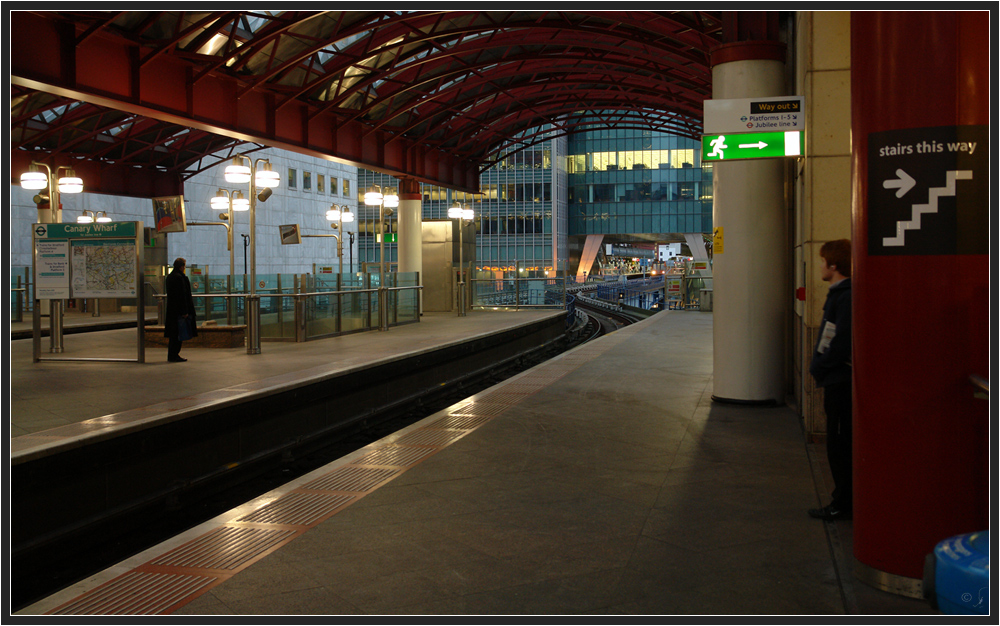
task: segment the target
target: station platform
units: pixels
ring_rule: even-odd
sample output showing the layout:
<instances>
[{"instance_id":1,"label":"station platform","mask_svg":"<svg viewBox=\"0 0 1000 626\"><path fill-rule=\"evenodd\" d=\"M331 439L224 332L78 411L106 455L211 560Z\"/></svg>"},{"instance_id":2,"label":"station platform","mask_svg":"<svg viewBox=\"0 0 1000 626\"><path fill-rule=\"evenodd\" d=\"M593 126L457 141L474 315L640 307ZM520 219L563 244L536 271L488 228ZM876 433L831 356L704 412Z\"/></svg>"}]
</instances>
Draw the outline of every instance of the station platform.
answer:
<instances>
[{"instance_id":1,"label":"station platform","mask_svg":"<svg viewBox=\"0 0 1000 626\"><path fill-rule=\"evenodd\" d=\"M798 417L791 408L723 405L712 402L712 313L667 311L577 347L19 611L15 615L67 614L278 615L564 615L936 615L927 603L878 591L852 578L851 521L826 523L809 518L806 510L826 503L830 489L824 454L805 440ZM71 411L69 398L58 407L58 381L72 382L77 408L94 415L159 402L179 401L216 385L249 384L290 366L289 378L329 360L332 348L326 340L304 344L263 344L261 356L222 350L190 350L188 363L110 364L35 364L13 345L14 420L19 412L47 413L45 425ZM358 348L335 350L344 359L368 359L378 343L411 334L412 343L453 341L463 324L500 323L493 313L474 312L464 319L430 320L382 333L351 336ZM161 381L177 377L191 384L181 396ZM148 390L131 388L138 375L148 376ZM32 384L48 390L49 399L31 397ZM42 422L19 426L31 434ZM107 381L114 379L116 394L107 394Z\"/></svg>"}]
</instances>

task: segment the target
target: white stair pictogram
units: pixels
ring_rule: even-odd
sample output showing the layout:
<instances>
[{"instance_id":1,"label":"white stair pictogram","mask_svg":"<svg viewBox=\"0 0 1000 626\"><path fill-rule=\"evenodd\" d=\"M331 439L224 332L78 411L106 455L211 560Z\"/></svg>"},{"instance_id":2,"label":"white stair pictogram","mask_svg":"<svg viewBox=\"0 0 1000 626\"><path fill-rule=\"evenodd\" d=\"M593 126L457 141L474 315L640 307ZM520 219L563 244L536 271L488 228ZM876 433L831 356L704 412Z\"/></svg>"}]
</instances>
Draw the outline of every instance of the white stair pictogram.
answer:
<instances>
[{"instance_id":1,"label":"white stair pictogram","mask_svg":"<svg viewBox=\"0 0 1000 626\"><path fill-rule=\"evenodd\" d=\"M954 196L956 192L955 186L956 180L968 180L973 178L973 172L969 170L952 170L946 172L946 187L929 188L929 201L925 204L912 204L912 219L898 221L896 227L896 236L883 238L883 246L904 246L905 230L919 230L921 226L921 215L925 213L937 213L939 197Z\"/></svg>"}]
</instances>

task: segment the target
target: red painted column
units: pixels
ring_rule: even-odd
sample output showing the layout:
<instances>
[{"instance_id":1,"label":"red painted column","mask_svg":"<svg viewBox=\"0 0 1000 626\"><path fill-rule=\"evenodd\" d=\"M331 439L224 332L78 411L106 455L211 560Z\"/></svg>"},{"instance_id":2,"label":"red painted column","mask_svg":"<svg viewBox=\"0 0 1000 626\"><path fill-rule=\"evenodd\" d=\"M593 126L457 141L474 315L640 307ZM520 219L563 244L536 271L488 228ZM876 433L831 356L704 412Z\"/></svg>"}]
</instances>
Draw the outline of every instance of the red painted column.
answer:
<instances>
[{"instance_id":1,"label":"red painted column","mask_svg":"<svg viewBox=\"0 0 1000 626\"><path fill-rule=\"evenodd\" d=\"M984 12L899 12L853 12L851 24L852 72L853 285L854 433L854 550L859 578L875 573L920 580L924 558L942 538L988 528L989 462L988 401L975 398L969 375L989 376L989 98L989 14Z\"/></svg>"}]
</instances>

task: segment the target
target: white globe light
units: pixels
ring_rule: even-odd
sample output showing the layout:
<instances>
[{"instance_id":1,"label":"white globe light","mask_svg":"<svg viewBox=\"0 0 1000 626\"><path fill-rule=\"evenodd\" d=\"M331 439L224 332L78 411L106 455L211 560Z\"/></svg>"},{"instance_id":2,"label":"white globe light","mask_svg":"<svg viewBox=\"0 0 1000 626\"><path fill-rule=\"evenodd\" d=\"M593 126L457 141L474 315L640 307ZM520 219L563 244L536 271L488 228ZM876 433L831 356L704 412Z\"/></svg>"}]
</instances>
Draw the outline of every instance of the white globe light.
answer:
<instances>
[{"instance_id":1,"label":"white globe light","mask_svg":"<svg viewBox=\"0 0 1000 626\"><path fill-rule=\"evenodd\" d=\"M227 195L217 195L211 199L211 208L218 210L228 210L230 201Z\"/></svg>"},{"instance_id":2,"label":"white globe light","mask_svg":"<svg viewBox=\"0 0 1000 626\"><path fill-rule=\"evenodd\" d=\"M326 218L330 221L340 221L342 216L340 209L331 209L326 212Z\"/></svg>"},{"instance_id":3,"label":"white globe light","mask_svg":"<svg viewBox=\"0 0 1000 626\"><path fill-rule=\"evenodd\" d=\"M279 174L271 169L270 164L263 164L263 169L258 170L255 175L255 183L256 187L271 188L278 187L280 179Z\"/></svg>"},{"instance_id":4,"label":"white globe light","mask_svg":"<svg viewBox=\"0 0 1000 626\"><path fill-rule=\"evenodd\" d=\"M46 174L40 171L31 171L22 173L20 179L22 188L30 190L34 190L45 189L48 184Z\"/></svg>"},{"instance_id":5,"label":"white globe light","mask_svg":"<svg viewBox=\"0 0 1000 626\"><path fill-rule=\"evenodd\" d=\"M470 220L474 219L474 211L471 209L465 209L462 214L463 219Z\"/></svg>"},{"instance_id":6,"label":"white globe light","mask_svg":"<svg viewBox=\"0 0 1000 626\"><path fill-rule=\"evenodd\" d=\"M233 211L248 211L250 207L250 203L248 199L243 196L242 192L237 191L233 195L232 201L232 205Z\"/></svg>"},{"instance_id":7,"label":"white globe light","mask_svg":"<svg viewBox=\"0 0 1000 626\"><path fill-rule=\"evenodd\" d=\"M106 214L107 213L102 211L95 220L99 223L107 223L112 222L112 219Z\"/></svg>"},{"instance_id":8,"label":"white globe light","mask_svg":"<svg viewBox=\"0 0 1000 626\"><path fill-rule=\"evenodd\" d=\"M448 213L448 218L459 219L463 218L464 211L461 206L456 205L449 208Z\"/></svg>"},{"instance_id":9,"label":"white globe light","mask_svg":"<svg viewBox=\"0 0 1000 626\"><path fill-rule=\"evenodd\" d=\"M389 208L393 208L398 207L399 203L399 199L398 195L392 194L384 196L384 203L385 207Z\"/></svg>"},{"instance_id":10,"label":"white globe light","mask_svg":"<svg viewBox=\"0 0 1000 626\"><path fill-rule=\"evenodd\" d=\"M85 213L77 217L76 222L81 224L86 223L92 223L94 220L92 216Z\"/></svg>"},{"instance_id":11,"label":"white globe light","mask_svg":"<svg viewBox=\"0 0 1000 626\"><path fill-rule=\"evenodd\" d=\"M61 177L58 182L58 188L61 193L80 193L83 189L83 182L81 178L74 176L71 171L70 174L72 175Z\"/></svg>"},{"instance_id":12,"label":"white globe light","mask_svg":"<svg viewBox=\"0 0 1000 626\"><path fill-rule=\"evenodd\" d=\"M374 189L372 189L365 193L365 204L369 206L377 206L381 204L383 199L383 196L381 192Z\"/></svg>"},{"instance_id":13,"label":"white globe light","mask_svg":"<svg viewBox=\"0 0 1000 626\"><path fill-rule=\"evenodd\" d=\"M225 178L227 182L234 183L247 183L250 181L251 175L250 167L242 164L235 158L234 162L225 168Z\"/></svg>"},{"instance_id":14,"label":"white globe light","mask_svg":"<svg viewBox=\"0 0 1000 626\"><path fill-rule=\"evenodd\" d=\"M344 211L341 216L341 221L345 223L349 223L354 221L355 217L352 211Z\"/></svg>"}]
</instances>

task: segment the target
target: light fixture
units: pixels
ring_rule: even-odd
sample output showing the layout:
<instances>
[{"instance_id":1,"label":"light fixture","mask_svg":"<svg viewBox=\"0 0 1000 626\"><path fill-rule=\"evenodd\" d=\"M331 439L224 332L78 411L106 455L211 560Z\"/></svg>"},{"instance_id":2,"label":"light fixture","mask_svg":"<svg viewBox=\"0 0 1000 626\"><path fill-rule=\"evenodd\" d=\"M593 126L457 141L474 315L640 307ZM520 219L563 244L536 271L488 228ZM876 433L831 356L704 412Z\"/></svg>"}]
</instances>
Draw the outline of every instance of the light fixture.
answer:
<instances>
[{"instance_id":1,"label":"light fixture","mask_svg":"<svg viewBox=\"0 0 1000 626\"><path fill-rule=\"evenodd\" d=\"M342 213L340 209L337 205L332 205L330 209L326 213L326 218L330 221L340 221L342 217Z\"/></svg>"},{"instance_id":2,"label":"light fixture","mask_svg":"<svg viewBox=\"0 0 1000 626\"><path fill-rule=\"evenodd\" d=\"M355 217L353 213L349 210L344 210L341 215L341 221L345 223L349 223L354 221Z\"/></svg>"},{"instance_id":3,"label":"light fixture","mask_svg":"<svg viewBox=\"0 0 1000 626\"><path fill-rule=\"evenodd\" d=\"M92 223L95 221L93 212L87 210L83 210L81 215L77 217L76 222L82 224Z\"/></svg>"},{"instance_id":4,"label":"light fixture","mask_svg":"<svg viewBox=\"0 0 1000 626\"><path fill-rule=\"evenodd\" d=\"M273 186L268 186L263 188L261 192L257 194L257 199L261 202L265 202L272 195L273 191Z\"/></svg>"},{"instance_id":5,"label":"light fixture","mask_svg":"<svg viewBox=\"0 0 1000 626\"><path fill-rule=\"evenodd\" d=\"M449 208L448 213L448 217L454 219L462 219L464 216L464 210L457 201L453 206Z\"/></svg>"},{"instance_id":6,"label":"light fixture","mask_svg":"<svg viewBox=\"0 0 1000 626\"><path fill-rule=\"evenodd\" d=\"M257 170L254 176L256 187L270 188L277 187L280 181L280 177L278 173L273 170L269 161L265 161Z\"/></svg>"},{"instance_id":7,"label":"light fixture","mask_svg":"<svg viewBox=\"0 0 1000 626\"><path fill-rule=\"evenodd\" d=\"M217 210L228 210L230 205L230 199L226 191L222 189L218 189L216 196L211 199L211 208Z\"/></svg>"},{"instance_id":8,"label":"light fixture","mask_svg":"<svg viewBox=\"0 0 1000 626\"><path fill-rule=\"evenodd\" d=\"M233 158L232 162L225 170L225 178L227 182L234 183L248 183L251 179L251 168L243 164L239 156Z\"/></svg>"},{"instance_id":9,"label":"light fixture","mask_svg":"<svg viewBox=\"0 0 1000 626\"><path fill-rule=\"evenodd\" d=\"M380 188L376 185L370 188L365 194L364 199L367 206L377 206L383 203L383 195Z\"/></svg>"},{"instance_id":10,"label":"light fixture","mask_svg":"<svg viewBox=\"0 0 1000 626\"><path fill-rule=\"evenodd\" d=\"M387 208L394 208L399 206L399 197L394 193L385 195L383 199L384 203Z\"/></svg>"},{"instance_id":11,"label":"light fixture","mask_svg":"<svg viewBox=\"0 0 1000 626\"><path fill-rule=\"evenodd\" d=\"M232 207L233 211L248 211L250 208L250 203L249 199L245 198L242 192L237 190L233 192L232 201Z\"/></svg>"},{"instance_id":12,"label":"light fixture","mask_svg":"<svg viewBox=\"0 0 1000 626\"><path fill-rule=\"evenodd\" d=\"M47 188L48 183L46 174L38 169L37 165L31 164L28 172L22 173L20 178L22 189L37 190Z\"/></svg>"},{"instance_id":13,"label":"light fixture","mask_svg":"<svg viewBox=\"0 0 1000 626\"><path fill-rule=\"evenodd\" d=\"M101 211L96 218L96 222L101 223L107 223L112 222L112 219L107 215L105 211Z\"/></svg>"},{"instance_id":14,"label":"light fixture","mask_svg":"<svg viewBox=\"0 0 1000 626\"><path fill-rule=\"evenodd\" d=\"M61 193L79 193L83 191L83 183L82 179L76 176L74 170L67 167L65 176L59 178L58 183L58 188Z\"/></svg>"}]
</instances>

